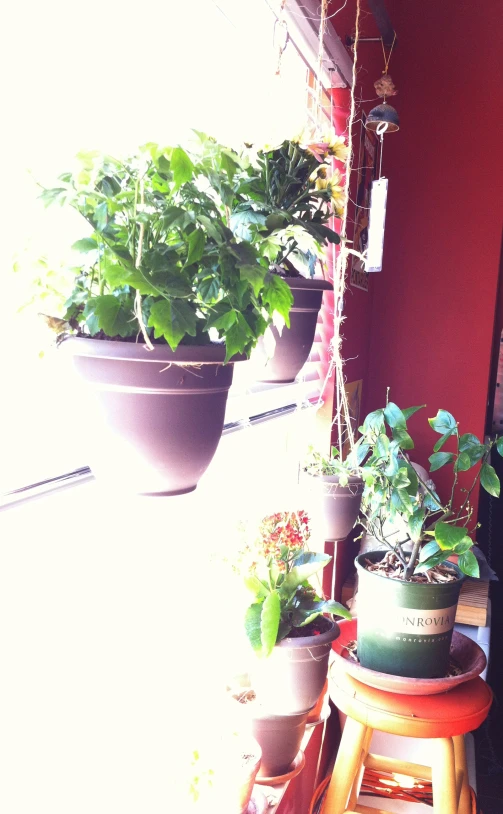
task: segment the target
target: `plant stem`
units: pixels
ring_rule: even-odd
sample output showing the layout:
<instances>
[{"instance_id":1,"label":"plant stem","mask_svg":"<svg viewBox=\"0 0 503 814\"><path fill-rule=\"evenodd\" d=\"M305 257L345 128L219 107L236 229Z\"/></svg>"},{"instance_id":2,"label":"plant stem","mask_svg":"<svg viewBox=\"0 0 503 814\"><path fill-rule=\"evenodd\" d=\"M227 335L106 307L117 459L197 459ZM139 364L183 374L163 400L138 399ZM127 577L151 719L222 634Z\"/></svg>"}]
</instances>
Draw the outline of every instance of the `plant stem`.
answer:
<instances>
[{"instance_id":1,"label":"plant stem","mask_svg":"<svg viewBox=\"0 0 503 814\"><path fill-rule=\"evenodd\" d=\"M405 571L404 577L404 581L409 581L410 578L414 570L421 546L422 542L421 538L415 542L407 565Z\"/></svg>"}]
</instances>

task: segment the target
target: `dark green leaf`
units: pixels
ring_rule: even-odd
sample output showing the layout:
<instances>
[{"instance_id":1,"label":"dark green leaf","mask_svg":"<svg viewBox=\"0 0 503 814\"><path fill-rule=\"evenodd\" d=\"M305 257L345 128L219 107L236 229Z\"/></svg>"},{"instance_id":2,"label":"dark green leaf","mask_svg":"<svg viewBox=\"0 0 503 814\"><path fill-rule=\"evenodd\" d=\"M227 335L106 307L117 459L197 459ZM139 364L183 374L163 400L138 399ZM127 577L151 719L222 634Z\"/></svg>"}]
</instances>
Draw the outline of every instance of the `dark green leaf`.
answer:
<instances>
[{"instance_id":1,"label":"dark green leaf","mask_svg":"<svg viewBox=\"0 0 503 814\"><path fill-rule=\"evenodd\" d=\"M180 146L173 149L171 156L171 168L176 188L179 188L183 184L192 179L194 168L191 160L185 151Z\"/></svg>"},{"instance_id":2,"label":"dark green leaf","mask_svg":"<svg viewBox=\"0 0 503 814\"><path fill-rule=\"evenodd\" d=\"M419 486L419 482L417 474L414 468L411 464L407 463L406 466L407 471L409 480L409 486L406 488L410 496L413 497L417 494Z\"/></svg>"},{"instance_id":3,"label":"dark green leaf","mask_svg":"<svg viewBox=\"0 0 503 814\"><path fill-rule=\"evenodd\" d=\"M329 613L333 615L342 617L346 619L352 619L351 613L349 611L345 606L340 603L333 600L326 600L325 602L321 603L321 607L317 608L323 613Z\"/></svg>"},{"instance_id":4,"label":"dark green leaf","mask_svg":"<svg viewBox=\"0 0 503 814\"><path fill-rule=\"evenodd\" d=\"M459 555L463 554L470 550L473 546L472 540L467 536L462 540L454 546L454 552Z\"/></svg>"},{"instance_id":5,"label":"dark green leaf","mask_svg":"<svg viewBox=\"0 0 503 814\"><path fill-rule=\"evenodd\" d=\"M264 287L262 293L262 300L271 316L276 310L284 320L287 327L290 328L289 312L293 302L293 296L290 288L284 280L277 275L268 273L264 280Z\"/></svg>"},{"instance_id":6,"label":"dark green leaf","mask_svg":"<svg viewBox=\"0 0 503 814\"><path fill-rule=\"evenodd\" d=\"M430 472L436 471L448 463L452 462L454 459L454 453L438 452L429 456L430 468Z\"/></svg>"},{"instance_id":7,"label":"dark green leaf","mask_svg":"<svg viewBox=\"0 0 503 814\"><path fill-rule=\"evenodd\" d=\"M229 361L233 355L243 352L249 344L252 337L251 329L242 314L235 311L235 319L231 326L226 329L225 335L226 353L225 362Z\"/></svg>"},{"instance_id":8,"label":"dark green leaf","mask_svg":"<svg viewBox=\"0 0 503 814\"><path fill-rule=\"evenodd\" d=\"M439 409L435 418L428 419L430 426L439 434L443 435L451 431L455 432L457 429L457 423L453 416L447 411Z\"/></svg>"},{"instance_id":9,"label":"dark green leaf","mask_svg":"<svg viewBox=\"0 0 503 814\"><path fill-rule=\"evenodd\" d=\"M266 269L258 264L251 265L242 265L239 269L240 278L250 283L256 297L258 297L263 286Z\"/></svg>"},{"instance_id":10,"label":"dark green leaf","mask_svg":"<svg viewBox=\"0 0 503 814\"><path fill-rule=\"evenodd\" d=\"M368 414L365 419L363 424L364 432L366 433L372 430L380 432L384 425L384 413L383 409L379 409Z\"/></svg>"},{"instance_id":11,"label":"dark green leaf","mask_svg":"<svg viewBox=\"0 0 503 814\"><path fill-rule=\"evenodd\" d=\"M477 463L484 455L486 451L485 445L480 443L479 439L473 434L468 433L461 436L459 440L459 450L469 456L471 466Z\"/></svg>"},{"instance_id":12,"label":"dark green leaf","mask_svg":"<svg viewBox=\"0 0 503 814\"><path fill-rule=\"evenodd\" d=\"M467 537L467 531L465 527L457 527L444 522L438 521L435 526L435 539L439 546L443 550L453 550L456 545Z\"/></svg>"},{"instance_id":13,"label":"dark green leaf","mask_svg":"<svg viewBox=\"0 0 503 814\"><path fill-rule=\"evenodd\" d=\"M417 565L414 571L415 574L422 573L429 570L439 564L447 560L450 555L450 551L440 551Z\"/></svg>"},{"instance_id":14,"label":"dark green leaf","mask_svg":"<svg viewBox=\"0 0 503 814\"><path fill-rule=\"evenodd\" d=\"M406 420L404 415L402 411L393 402L389 402L384 409L384 416L386 421L391 428L406 428Z\"/></svg>"},{"instance_id":15,"label":"dark green leaf","mask_svg":"<svg viewBox=\"0 0 503 814\"><path fill-rule=\"evenodd\" d=\"M206 236L202 229L195 229L188 237L188 253L185 265L188 266L198 263L203 255L206 242Z\"/></svg>"},{"instance_id":16,"label":"dark green leaf","mask_svg":"<svg viewBox=\"0 0 503 814\"><path fill-rule=\"evenodd\" d=\"M419 554L419 558L420 562L424 561L435 554L440 550L438 545L435 541L431 541L423 546L422 547Z\"/></svg>"},{"instance_id":17,"label":"dark green leaf","mask_svg":"<svg viewBox=\"0 0 503 814\"><path fill-rule=\"evenodd\" d=\"M84 317L92 335L96 334L101 330L109 337L121 336L125 337L133 334L136 329L136 324L133 320L133 304L131 299L126 300L110 295L103 295L89 299L84 310Z\"/></svg>"},{"instance_id":18,"label":"dark green leaf","mask_svg":"<svg viewBox=\"0 0 503 814\"><path fill-rule=\"evenodd\" d=\"M470 456L465 452L461 452L457 458L454 465L454 472L464 471L468 470L471 466Z\"/></svg>"},{"instance_id":19,"label":"dark green leaf","mask_svg":"<svg viewBox=\"0 0 503 814\"><path fill-rule=\"evenodd\" d=\"M381 458L386 458L389 452L390 442L388 436L383 433L380 433L377 439L376 443L375 448L377 455Z\"/></svg>"},{"instance_id":20,"label":"dark green leaf","mask_svg":"<svg viewBox=\"0 0 503 814\"><path fill-rule=\"evenodd\" d=\"M179 343L187 335L196 336L196 316L195 312L188 303L180 300L170 300L164 299L154 303L151 308L148 325L154 328L154 334L156 338L164 336L171 348L175 350Z\"/></svg>"},{"instance_id":21,"label":"dark green leaf","mask_svg":"<svg viewBox=\"0 0 503 814\"><path fill-rule=\"evenodd\" d=\"M402 412L406 420L407 420L414 414L421 409L422 409L427 406L424 404L422 405L416 406L408 408L403 409Z\"/></svg>"},{"instance_id":22,"label":"dark green leaf","mask_svg":"<svg viewBox=\"0 0 503 814\"><path fill-rule=\"evenodd\" d=\"M420 508L415 510L411 516L408 521L409 533L411 538L413 542L417 542L420 538L422 533L425 516L425 512L424 508Z\"/></svg>"},{"instance_id":23,"label":"dark green leaf","mask_svg":"<svg viewBox=\"0 0 503 814\"><path fill-rule=\"evenodd\" d=\"M458 565L462 571L462 572L471 577L476 578L480 578L480 570L478 561L473 552L470 550L460 555L458 559Z\"/></svg>"},{"instance_id":24,"label":"dark green leaf","mask_svg":"<svg viewBox=\"0 0 503 814\"><path fill-rule=\"evenodd\" d=\"M287 575L280 588L280 593L287 597L293 594L302 583L328 564L331 558L327 555L309 552L312 556L308 558L296 559L294 566Z\"/></svg>"},{"instance_id":25,"label":"dark green leaf","mask_svg":"<svg viewBox=\"0 0 503 814\"><path fill-rule=\"evenodd\" d=\"M502 457L503 455L503 436L499 436L496 442L496 447L498 452Z\"/></svg>"},{"instance_id":26,"label":"dark green leaf","mask_svg":"<svg viewBox=\"0 0 503 814\"><path fill-rule=\"evenodd\" d=\"M444 434L436 443L433 448L434 452L438 452L449 438L452 437L452 436L455 431L456 430L450 430Z\"/></svg>"},{"instance_id":27,"label":"dark green leaf","mask_svg":"<svg viewBox=\"0 0 503 814\"><path fill-rule=\"evenodd\" d=\"M397 511L409 513L413 510L413 506L409 495L406 489L399 489L393 488L391 492L391 504Z\"/></svg>"},{"instance_id":28,"label":"dark green leaf","mask_svg":"<svg viewBox=\"0 0 503 814\"><path fill-rule=\"evenodd\" d=\"M423 503L424 507L434 512L442 508L442 505L440 499L434 490L426 492L424 496Z\"/></svg>"},{"instance_id":29,"label":"dark green leaf","mask_svg":"<svg viewBox=\"0 0 503 814\"><path fill-rule=\"evenodd\" d=\"M401 449L409 450L414 448L414 443L411 437L408 433L402 426L392 428L392 435L394 440L397 441Z\"/></svg>"},{"instance_id":30,"label":"dark green leaf","mask_svg":"<svg viewBox=\"0 0 503 814\"><path fill-rule=\"evenodd\" d=\"M480 475L480 482L483 488L490 494L495 497L499 497L500 493L500 482L494 468L489 463L484 463L481 468Z\"/></svg>"}]
</instances>

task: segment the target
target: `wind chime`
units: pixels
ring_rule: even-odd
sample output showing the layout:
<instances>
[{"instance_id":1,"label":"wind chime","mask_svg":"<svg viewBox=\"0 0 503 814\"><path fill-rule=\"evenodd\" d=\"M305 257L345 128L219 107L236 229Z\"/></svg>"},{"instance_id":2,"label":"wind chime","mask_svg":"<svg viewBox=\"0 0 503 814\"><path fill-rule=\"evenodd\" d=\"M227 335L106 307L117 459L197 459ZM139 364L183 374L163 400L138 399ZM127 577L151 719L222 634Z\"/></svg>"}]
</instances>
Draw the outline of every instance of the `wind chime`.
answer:
<instances>
[{"instance_id":1,"label":"wind chime","mask_svg":"<svg viewBox=\"0 0 503 814\"><path fill-rule=\"evenodd\" d=\"M384 59L384 69L381 76L374 84L377 95L383 97L383 103L375 107L369 112L365 125L366 129L376 133L380 140L379 161L379 178L372 183L369 217L368 241L365 265L365 271L370 272L377 272L382 270L382 262L388 181L382 174L382 164L384 140L384 134L395 132L399 129L399 117L396 109L387 103L386 98L397 94L397 90L388 71L390 59L396 39L396 32L388 55L386 55L384 44L381 37Z\"/></svg>"}]
</instances>

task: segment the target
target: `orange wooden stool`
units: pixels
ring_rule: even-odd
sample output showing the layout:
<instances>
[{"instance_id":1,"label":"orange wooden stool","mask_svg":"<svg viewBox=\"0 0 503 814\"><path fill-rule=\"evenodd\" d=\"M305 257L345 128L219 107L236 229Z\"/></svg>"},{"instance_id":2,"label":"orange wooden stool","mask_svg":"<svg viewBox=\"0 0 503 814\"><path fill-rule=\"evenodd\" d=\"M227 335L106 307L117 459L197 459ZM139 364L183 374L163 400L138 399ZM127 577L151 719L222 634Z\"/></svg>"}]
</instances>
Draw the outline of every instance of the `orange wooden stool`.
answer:
<instances>
[{"instance_id":1,"label":"orange wooden stool","mask_svg":"<svg viewBox=\"0 0 503 814\"><path fill-rule=\"evenodd\" d=\"M463 735L480 726L487 716L492 702L492 691L482 679L476 678L442 694L425 696L400 695L372 688L357 681L343 671L332 670L330 681L330 696L337 706L347 717L332 776L322 809L323 814L388 814L382 810L357 805L359 789L365 767L381 771L394 772L432 781L434 814L471 814L472 808ZM416 764L369 753L373 730L404 736L431 739L431 767Z\"/></svg>"}]
</instances>

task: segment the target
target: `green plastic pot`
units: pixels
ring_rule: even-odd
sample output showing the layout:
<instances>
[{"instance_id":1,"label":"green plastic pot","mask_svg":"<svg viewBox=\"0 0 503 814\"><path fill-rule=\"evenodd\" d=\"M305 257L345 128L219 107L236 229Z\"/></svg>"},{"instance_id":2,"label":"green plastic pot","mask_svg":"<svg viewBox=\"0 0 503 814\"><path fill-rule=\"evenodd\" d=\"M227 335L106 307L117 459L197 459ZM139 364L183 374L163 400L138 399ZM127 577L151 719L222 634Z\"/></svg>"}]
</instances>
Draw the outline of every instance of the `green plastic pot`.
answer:
<instances>
[{"instance_id":1,"label":"green plastic pot","mask_svg":"<svg viewBox=\"0 0 503 814\"><path fill-rule=\"evenodd\" d=\"M358 658L362 666L383 673L416 678L440 678L447 674L449 667L449 653L459 594L464 577L457 565L450 565L459 579L450 583L434 584L411 583L385 577L365 569L365 559L374 563L381 560L386 552L381 550L362 554L355 559L358 576L357 616L358 620Z\"/></svg>"}]
</instances>

